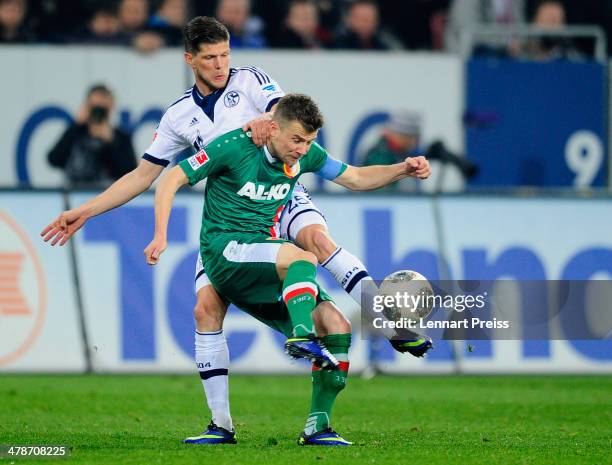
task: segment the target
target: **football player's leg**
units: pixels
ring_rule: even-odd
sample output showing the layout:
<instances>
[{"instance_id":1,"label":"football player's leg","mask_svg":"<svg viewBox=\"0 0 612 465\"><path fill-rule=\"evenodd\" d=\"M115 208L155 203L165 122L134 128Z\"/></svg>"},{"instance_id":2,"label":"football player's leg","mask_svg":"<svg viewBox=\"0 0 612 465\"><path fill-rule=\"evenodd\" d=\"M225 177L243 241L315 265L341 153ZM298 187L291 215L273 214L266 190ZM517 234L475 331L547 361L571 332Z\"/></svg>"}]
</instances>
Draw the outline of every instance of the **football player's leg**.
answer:
<instances>
[{"instance_id":1,"label":"football player's leg","mask_svg":"<svg viewBox=\"0 0 612 465\"><path fill-rule=\"evenodd\" d=\"M316 257L311 253L303 250L290 243L283 243L280 248L277 256L276 267L279 278L283 281L282 290L283 301L285 302L292 324L294 337L312 337L315 332L312 314L317 302L318 288L316 281Z\"/></svg>"},{"instance_id":2,"label":"football player's leg","mask_svg":"<svg viewBox=\"0 0 612 465\"><path fill-rule=\"evenodd\" d=\"M337 245L330 235L325 220L323 216L306 195L306 194L294 194L292 201L293 210L281 219L281 231L306 250L311 252L316 256L319 263L332 274L338 283L361 308L361 296L364 282L371 279L365 265L354 255ZM389 340L397 335L396 331L386 326L381 331ZM382 317L378 314L372 314L372 317ZM297 199L300 203L296 204ZM291 234L295 234L294 238Z\"/></svg>"},{"instance_id":3,"label":"football player's leg","mask_svg":"<svg viewBox=\"0 0 612 465\"><path fill-rule=\"evenodd\" d=\"M316 257L311 253L303 250L290 243L284 243L280 249L276 262L278 276L283 281L282 290L283 300L286 306L292 328L291 333L285 344L286 352L294 358L306 358L321 366L337 366L338 362L320 340L316 339L312 312L316 308L319 287L316 281Z\"/></svg>"},{"instance_id":4,"label":"football player's leg","mask_svg":"<svg viewBox=\"0 0 612 465\"><path fill-rule=\"evenodd\" d=\"M217 249L222 252L214 254L208 263L211 279L220 293L241 308L257 318L261 316L248 310L260 305L271 304L279 305L279 288L282 293L288 329L286 333L288 337L285 347L289 355L298 358L307 358L324 366L337 365L337 361L316 338L312 314L317 302L319 290L316 280L316 256L282 240L272 240L268 237L245 235L240 241L221 235L209 245L214 253Z\"/></svg>"},{"instance_id":5,"label":"football player's leg","mask_svg":"<svg viewBox=\"0 0 612 465\"><path fill-rule=\"evenodd\" d=\"M204 271L199 257L196 269L196 276L195 287L197 299L194 309L194 317L196 325L195 340L195 355L196 363L212 418L212 424L229 431L234 430L230 413L228 383L229 353L222 327L228 304L217 294Z\"/></svg>"},{"instance_id":6,"label":"football player's leg","mask_svg":"<svg viewBox=\"0 0 612 465\"><path fill-rule=\"evenodd\" d=\"M313 314L317 334L328 349L340 362L337 370L323 370L313 364L312 371L312 380L313 386L310 412L303 432L300 437L299 443L303 445L349 445L350 443L342 438L331 429L331 420L333 406L338 395L346 385L346 379L348 375L349 363L348 353L351 342L351 324L331 301L324 301L319 304Z\"/></svg>"},{"instance_id":7,"label":"football player's leg","mask_svg":"<svg viewBox=\"0 0 612 465\"><path fill-rule=\"evenodd\" d=\"M307 193L296 190L281 217L280 222L281 233L283 237L296 243L316 256L319 263L328 270L340 285L361 308L361 299L363 284L371 278L365 266L359 259L349 252L336 244L330 235L323 215L314 204ZM433 347L431 339L412 331L406 331L400 333L388 327L380 330L385 337L389 339L394 349L402 353L408 352L417 357L421 357ZM363 308L371 313L370 317L385 318L379 314L374 314L370 308Z\"/></svg>"},{"instance_id":8,"label":"football player's leg","mask_svg":"<svg viewBox=\"0 0 612 465\"><path fill-rule=\"evenodd\" d=\"M302 226L296 237L296 242L307 250L315 254L319 263L331 274L340 285L352 298L359 305L361 305L362 282L367 279L371 279L369 274L365 266L360 259L355 256L345 249L337 245L330 235L326 225L316 223Z\"/></svg>"},{"instance_id":9,"label":"football player's leg","mask_svg":"<svg viewBox=\"0 0 612 465\"><path fill-rule=\"evenodd\" d=\"M369 274L361 261L351 253L337 245L330 236L324 216L314 204L302 186L297 185L290 201L285 208L280 219L280 229L282 237L296 243L304 249L314 254L321 265L328 270L340 285L353 299L357 304L361 305L362 280L369 279Z\"/></svg>"}]
</instances>

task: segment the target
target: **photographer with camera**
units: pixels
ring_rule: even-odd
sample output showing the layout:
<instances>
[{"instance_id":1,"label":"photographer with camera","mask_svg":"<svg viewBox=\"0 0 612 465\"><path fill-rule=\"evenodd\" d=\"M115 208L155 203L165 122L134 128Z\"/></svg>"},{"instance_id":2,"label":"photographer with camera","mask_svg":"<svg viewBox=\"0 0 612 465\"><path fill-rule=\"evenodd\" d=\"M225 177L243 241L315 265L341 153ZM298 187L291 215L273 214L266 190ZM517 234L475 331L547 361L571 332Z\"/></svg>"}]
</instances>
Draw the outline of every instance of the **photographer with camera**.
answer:
<instances>
[{"instance_id":1,"label":"photographer with camera","mask_svg":"<svg viewBox=\"0 0 612 465\"><path fill-rule=\"evenodd\" d=\"M69 126L54 147L48 154L48 160L51 165L64 170L67 185L72 187L77 186L86 186L106 184L111 181L119 178L136 167L136 161L130 137L126 132L112 126L110 121L114 105L114 97L109 88L101 84L96 84L88 90L86 100L74 124Z\"/></svg>"},{"instance_id":2,"label":"photographer with camera","mask_svg":"<svg viewBox=\"0 0 612 465\"><path fill-rule=\"evenodd\" d=\"M420 115L406 110L397 110L390 115L390 119L382 129L380 136L374 146L369 149L365 155L363 163L364 166L379 165L390 165L394 164L408 156L419 156L421 125L421 120ZM392 191L400 190L405 191L414 190L416 187L410 178L390 185L386 189Z\"/></svg>"},{"instance_id":3,"label":"photographer with camera","mask_svg":"<svg viewBox=\"0 0 612 465\"><path fill-rule=\"evenodd\" d=\"M429 160L440 162L443 166L453 166L459 171L464 179L469 179L476 175L479 168L465 157L457 155L448 150L441 140L436 140L428 146L423 146L421 139L421 127L422 123L420 115L404 109L400 109L391 113L389 120L383 128L375 145L367 151L363 160L363 166L380 165L390 165L398 162L407 156L426 155ZM390 185L385 189L392 191L411 191L416 189L415 185L410 178ZM443 183L443 177L439 177L438 182ZM436 187L436 191L441 188L441 184Z\"/></svg>"}]
</instances>

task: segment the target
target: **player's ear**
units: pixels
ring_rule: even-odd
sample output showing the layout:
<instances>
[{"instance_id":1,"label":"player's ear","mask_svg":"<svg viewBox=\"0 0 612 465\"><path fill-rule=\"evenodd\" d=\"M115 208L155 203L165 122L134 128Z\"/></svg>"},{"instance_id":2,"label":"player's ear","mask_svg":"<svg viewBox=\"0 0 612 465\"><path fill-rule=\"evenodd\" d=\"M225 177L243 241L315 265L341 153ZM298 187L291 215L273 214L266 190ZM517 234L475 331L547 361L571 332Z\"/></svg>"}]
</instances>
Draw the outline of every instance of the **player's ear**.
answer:
<instances>
[{"instance_id":1,"label":"player's ear","mask_svg":"<svg viewBox=\"0 0 612 465\"><path fill-rule=\"evenodd\" d=\"M193 64L193 56L191 53L187 52L185 52L184 55L185 62L190 66L194 65Z\"/></svg>"},{"instance_id":2,"label":"player's ear","mask_svg":"<svg viewBox=\"0 0 612 465\"><path fill-rule=\"evenodd\" d=\"M270 122L269 131L270 136L272 137L276 137L280 131L280 126L278 122L276 120L272 119Z\"/></svg>"}]
</instances>

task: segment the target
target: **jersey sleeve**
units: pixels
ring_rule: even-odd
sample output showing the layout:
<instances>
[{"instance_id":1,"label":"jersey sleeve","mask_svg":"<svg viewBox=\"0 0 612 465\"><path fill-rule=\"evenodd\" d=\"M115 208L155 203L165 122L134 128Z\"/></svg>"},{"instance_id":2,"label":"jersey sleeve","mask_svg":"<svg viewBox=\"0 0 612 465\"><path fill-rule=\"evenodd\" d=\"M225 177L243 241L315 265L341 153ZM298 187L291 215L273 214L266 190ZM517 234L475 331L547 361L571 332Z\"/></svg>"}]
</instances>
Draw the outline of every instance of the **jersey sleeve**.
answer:
<instances>
[{"instance_id":1,"label":"jersey sleeve","mask_svg":"<svg viewBox=\"0 0 612 465\"><path fill-rule=\"evenodd\" d=\"M255 67L247 67L240 70L245 73L245 83L249 98L260 113L268 112L285 94L279 84L262 70Z\"/></svg>"},{"instance_id":2,"label":"jersey sleeve","mask_svg":"<svg viewBox=\"0 0 612 465\"><path fill-rule=\"evenodd\" d=\"M224 148L218 149L211 144L194 155L180 162L178 165L185 173L189 181L189 185L192 186L206 178L221 172L229 166L230 157Z\"/></svg>"},{"instance_id":3,"label":"jersey sleeve","mask_svg":"<svg viewBox=\"0 0 612 465\"><path fill-rule=\"evenodd\" d=\"M156 130L152 143L145 152L143 158L152 163L166 167L170 162L174 160L177 155L188 147L190 147L190 143L179 136L173 128L173 124L170 113L166 112L163 116Z\"/></svg>"},{"instance_id":4,"label":"jersey sleeve","mask_svg":"<svg viewBox=\"0 0 612 465\"><path fill-rule=\"evenodd\" d=\"M318 176L331 181L335 179L343 173L349 165L329 155L325 149L315 142L308 153L308 163L305 171L312 172Z\"/></svg>"}]
</instances>

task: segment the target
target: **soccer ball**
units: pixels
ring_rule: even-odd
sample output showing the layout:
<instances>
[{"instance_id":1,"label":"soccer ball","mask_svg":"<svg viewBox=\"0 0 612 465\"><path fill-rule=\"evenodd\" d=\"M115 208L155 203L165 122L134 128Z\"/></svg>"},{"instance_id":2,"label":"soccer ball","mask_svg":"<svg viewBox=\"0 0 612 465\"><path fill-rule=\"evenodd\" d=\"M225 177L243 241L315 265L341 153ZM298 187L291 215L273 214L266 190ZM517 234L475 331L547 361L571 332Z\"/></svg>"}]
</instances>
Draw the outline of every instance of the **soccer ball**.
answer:
<instances>
[{"instance_id":1,"label":"soccer ball","mask_svg":"<svg viewBox=\"0 0 612 465\"><path fill-rule=\"evenodd\" d=\"M415 271L409 270L401 270L390 274L385 278L380 287L378 293L381 297L384 308L382 312L388 320L397 321L404 319L418 321L429 316L433 309L434 303L434 294L432 286L426 278L421 274Z\"/></svg>"}]
</instances>

